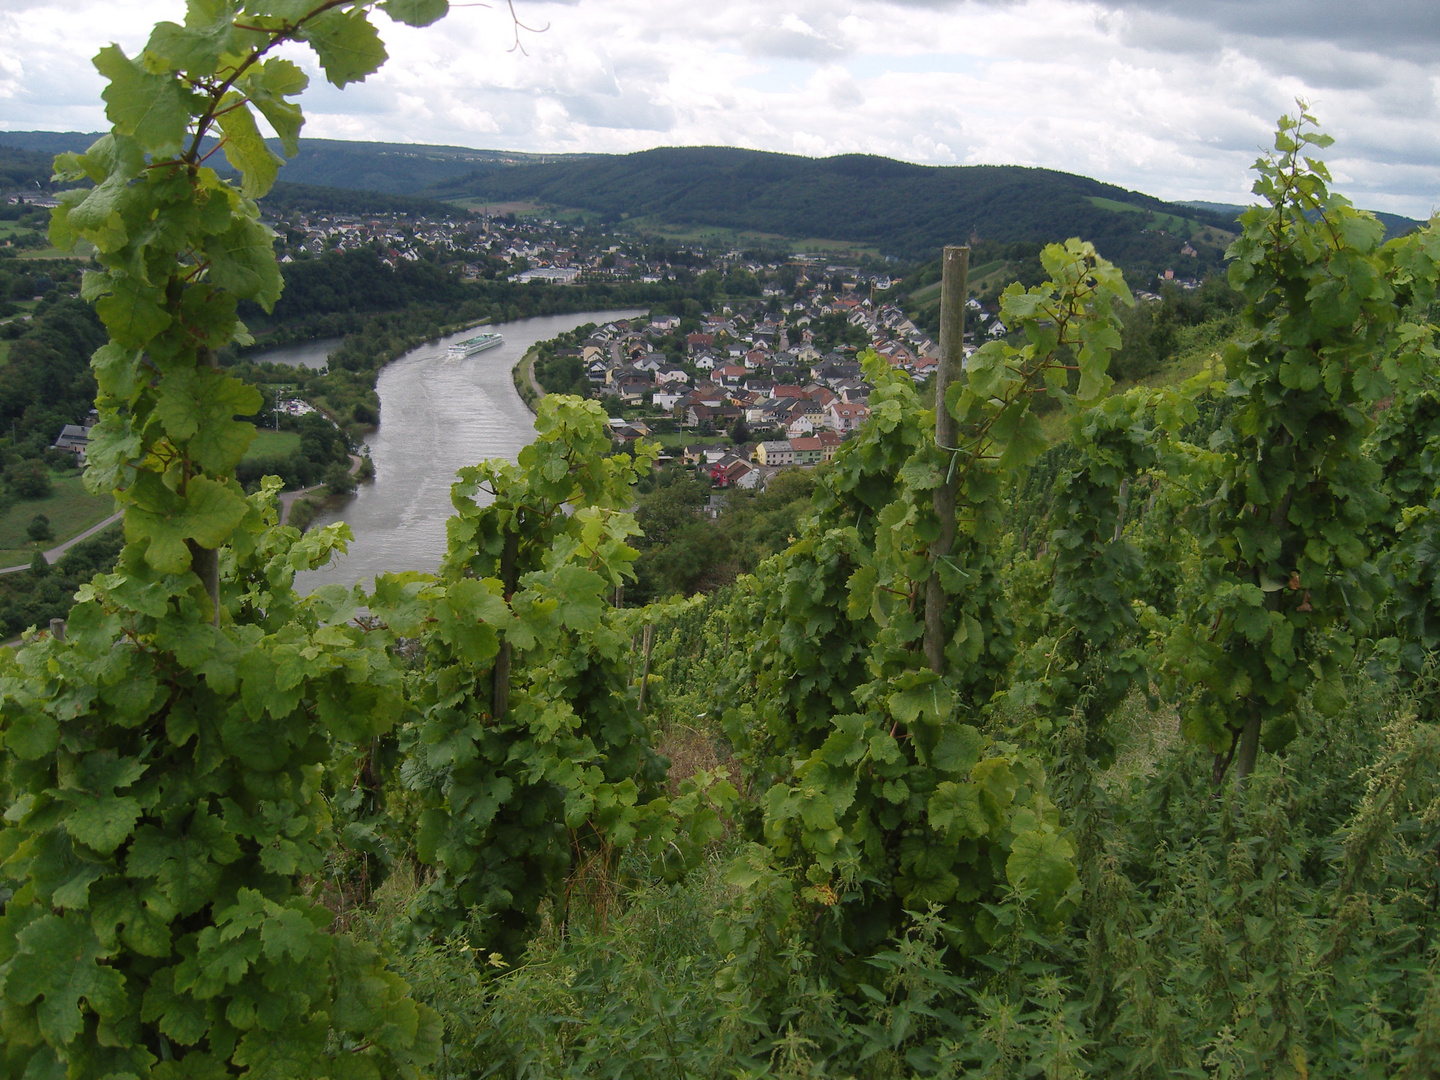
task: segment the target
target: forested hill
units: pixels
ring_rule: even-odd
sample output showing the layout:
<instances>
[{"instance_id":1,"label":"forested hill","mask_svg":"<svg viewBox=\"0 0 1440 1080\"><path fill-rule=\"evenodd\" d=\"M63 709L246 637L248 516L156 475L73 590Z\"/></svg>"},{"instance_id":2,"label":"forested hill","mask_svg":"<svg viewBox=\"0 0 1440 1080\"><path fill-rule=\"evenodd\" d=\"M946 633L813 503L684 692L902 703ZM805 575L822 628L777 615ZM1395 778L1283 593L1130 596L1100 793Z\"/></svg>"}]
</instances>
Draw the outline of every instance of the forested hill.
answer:
<instances>
[{"instance_id":1,"label":"forested hill","mask_svg":"<svg viewBox=\"0 0 1440 1080\"><path fill-rule=\"evenodd\" d=\"M645 231L715 229L781 238L799 247L809 240L836 241L906 258L930 258L944 244L976 238L1001 243L1041 243L1076 236L1088 239L1139 282L1170 269L1179 277L1202 277L1220 265L1240 208L1221 204L1171 203L1088 178L1046 169L1011 166L919 166L877 156L845 155L823 159L722 147L661 148L627 155L540 155L445 146L307 139L281 174L288 185L327 185L331 193L278 188L272 201L313 208L340 195L336 189L398 197L530 202ZM71 132L0 132L0 168L10 163L27 176L37 168L38 155L87 148L96 135ZM1379 215L1392 232L1406 232L1417 223L1392 215ZM327 207L363 213L378 207Z\"/></svg>"},{"instance_id":2,"label":"forested hill","mask_svg":"<svg viewBox=\"0 0 1440 1080\"><path fill-rule=\"evenodd\" d=\"M706 147L657 149L623 156L614 155L485 169L467 180L442 186L436 194L506 200L530 199L549 205L579 208L611 221L624 220L745 230L794 238L826 238L879 248L885 255L928 256L941 246L974 236L1001 242L1054 240L1077 235L1094 241L1110 258L1132 267L1207 268L1218 263L1233 226L1233 217L1173 204L1087 178L1044 169L1009 166L925 167L873 156L849 155L820 159L738 149ZM1188 241L1198 253L1193 264L1181 250Z\"/></svg>"},{"instance_id":3,"label":"forested hill","mask_svg":"<svg viewBox=\"0 0 1440 1080\"><path fill-rule=\"evenodd\" d=\"M539 163L555 160L554 156L472 149L463 147L332 140L306 137L301 139L300 152L287 162L282 176L287 183L336 187L401 195L415 195L434 185L472 174L478 169L503 165ZM99 135L95 133L26 131L0 133L0 146L47 154L84 151ZM280 153L279 142L269 140L272 149ZM572 160L583 160L583 156L567 155Z\"/></svg>"}]
</instances>

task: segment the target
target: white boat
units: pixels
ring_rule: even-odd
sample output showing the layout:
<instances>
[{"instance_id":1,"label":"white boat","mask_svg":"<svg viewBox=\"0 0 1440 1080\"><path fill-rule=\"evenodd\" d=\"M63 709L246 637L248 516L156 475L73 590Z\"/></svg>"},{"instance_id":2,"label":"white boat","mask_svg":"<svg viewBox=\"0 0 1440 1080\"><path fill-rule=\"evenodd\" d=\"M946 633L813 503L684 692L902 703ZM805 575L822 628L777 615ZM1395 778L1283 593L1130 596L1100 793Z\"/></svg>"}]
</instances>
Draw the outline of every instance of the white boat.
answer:
<instances>
[{"instance_id":1,"label":"white boat","mask_svg":"<svg viewBox=\"0 0 1440 1080\"><path fill-rule=\"evenodd\" d=\"M503 342L503 337L496 333L483 333L473 337L450 345L447 350L447 358L452 359L462 359L474 354L499 345Z\"/></svg>"}]
</instances>

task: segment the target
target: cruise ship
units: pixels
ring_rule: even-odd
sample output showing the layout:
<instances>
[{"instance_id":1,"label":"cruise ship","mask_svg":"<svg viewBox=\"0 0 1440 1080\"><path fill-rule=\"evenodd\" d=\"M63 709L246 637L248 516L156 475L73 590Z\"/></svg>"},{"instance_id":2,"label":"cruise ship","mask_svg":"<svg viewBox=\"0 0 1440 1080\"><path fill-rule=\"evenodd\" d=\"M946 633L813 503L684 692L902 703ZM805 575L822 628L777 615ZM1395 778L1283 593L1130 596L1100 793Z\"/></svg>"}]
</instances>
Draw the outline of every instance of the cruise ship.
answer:
<instances>
[{"instance_id":1,"label":"cruise ship","mask_svg":"<svg viewBox=\"0 0 1440 1080\"><path fill-rule=\"evenodd\" d=\"M447 348L447 358L452 359L460 359L499 345L503 342L503 337L496 333L483 333L476 336L451 345Z\"/></svg>"}]
</instances>

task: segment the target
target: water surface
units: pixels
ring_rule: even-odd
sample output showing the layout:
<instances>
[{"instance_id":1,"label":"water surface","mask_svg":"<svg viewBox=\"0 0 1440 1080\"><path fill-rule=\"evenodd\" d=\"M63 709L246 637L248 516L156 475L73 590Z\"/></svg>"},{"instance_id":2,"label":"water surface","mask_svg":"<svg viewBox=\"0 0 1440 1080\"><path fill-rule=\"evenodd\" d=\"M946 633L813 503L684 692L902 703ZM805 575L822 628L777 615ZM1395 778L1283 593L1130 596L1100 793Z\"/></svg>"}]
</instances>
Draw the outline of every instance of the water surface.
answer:
<instances>
[{"instance_id":1,"label":"water surface","mask_svg":"<svg viewBox=\"0 0 1440 1080\"><path fill-rule=\"evenodd\" d=\"M342 336L317 339L267 350L253 354L245 359L278 363L294 367L303 367L315 370L323 369L327 366L329 354L337 349L343 340Z\"/></svg>"},{"instance_id":2,"label":"water surface","mask_svg":"<svg viewBox=\"0 0 1440 1080\"><path fill-rule=\"evenodd\" d=\"M589 322L601 323L639 312L611 311L530 318L482 328L503 334L504 344L461 360L447 359L446 346L478 333L474 328L419 347L383 368L377 381L382 421L367 443L377 475L337 512L318 519L317 525L344 519L356 535L348 553L323 570L299 575L297 586L303 593L328 582L371 585L376 574L387 571L436 570L445 551L445 522L452 512L449 490L458 469L495 456L514 461L520 449L534 438L533 417L513 387L512 368L532 345Z\"/></svg>"}]
</instances>

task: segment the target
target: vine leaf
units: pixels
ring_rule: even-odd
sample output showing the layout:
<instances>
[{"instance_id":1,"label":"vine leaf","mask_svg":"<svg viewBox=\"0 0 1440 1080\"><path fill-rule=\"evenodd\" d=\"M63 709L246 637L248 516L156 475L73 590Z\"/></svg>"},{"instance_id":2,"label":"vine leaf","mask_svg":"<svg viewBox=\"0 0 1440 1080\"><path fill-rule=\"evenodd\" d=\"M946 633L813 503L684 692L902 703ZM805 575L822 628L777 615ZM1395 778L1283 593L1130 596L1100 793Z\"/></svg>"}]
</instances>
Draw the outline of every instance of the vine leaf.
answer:
<instances>
[{"instance_id":1,"label":"vine leaf","mask_svg":"<svg viewBox=\"0 0 1440 1080\"><path fill-rule=\"evenodd\" d=\"M167 75L151 74L126 56L118 46L110 45L100 50L93 59L94 66L110 83L101 94L106 103L106 114L118 133L134 136L145 150L162 155L178 151L185 136L190 116L185 93L178 82Z\"/></svg>"},{"instance_id":2,"label":"vine leaf","mask_svg":"<svg viewBox=\"0 0 1440 1080\"><path fill-rule=\"evenodd\" d=\"M192 477L185 496L172 492L154 473L142 473L129 493L133 505L125 520L127 542L148 541L144 560L159 571L181 574L189 569L192 557L185 541L193 539L202 547L214 548L222 544L245 516L247 505L242 495L226 484L204 477Z\"/></svg>"},{"instance_id":3,"label":"vine leaf","mask_svg":"<svg viewBox=\"0 0 1440 1080\"><path fill-rule=\"evenodd\" d=\"M269 228L250 218L238 216L226 231L206 242L205 251L210 263L209 280L211 284L238 297L253 300L269 312L283 289L283 280L274 256L273 234Z\"/></svg>"},{"instance_id":4,"label":"vine leaf","mask_svg":"<svg viewBox=\"0 0 1440 1080\"><path fill-rule=\"evenodd\" d=\"M328 81L341 88L352 82L362 81L377 70L387 58L387 53L374 27L360 8L345 12L332 10L308 22L298 35L308 41L315 50Z\"/></svg>"},{"instance_id":5,"label":"vine leaf","mask_svg":"<svg viewBox=\"0 0 1440 1080\"><path fill-rule=\"evenodd\" d=\"M382 0L378 7L394 20L415 27L422 27L430 25L446 15L449 9L449 0Z\"/></svg>"},{"instance_id":6,"label":"vine leaf","mask_svg":"<svg viewBox=\"0 0 1440 1080\"><path fill-rule=\"evenodd\" d=\"M162 295L159 290L128 277L118 278L112 275L109 294L96 301L96 311L115 343L134 349L142 348L171 325L172 317L161 305Z\"/></svg>"},{"instance_id":7,"label":"vine leaf","mask_svg":"<svg viewBox=\"0 0 1440 1080\"><path fill-rule=\"evenodd\" d=\"M301 93L308 85L308 76L293 62L280 58L272 58L248 72L245 85L252 102L275 131L286 154L293 157L299 150L298 137L304 121L302 112L298 104L285 100L287 96Z\"/></svg>"},{"instance_id":8,"label":"vine leaf","mask_svg":"<svg viewBox=\"0 0 1440 1080\"><path fill-rule=\"evenodd\" d=\"M155 414L172 440L188 444L191 455L206 471L225 474L238 464L255 435L254 424L234 420L235 415L254 415L264 402L257 389L214 369L180 369L169 374L160 382Z\"/></svg>"},{"instance_id":9,"label":"vine leaf","mask_svg":"<svg viewBox=\"0 0 1440 1080\"><path fill-rule=\"evenodd\" d=\"M125 980L119 972L98 963L106 954L83 918L69 912L63 916L45 914L18 932L14 957L4 969L5 994L11 1003L22 1006L38 1001L36 1016L41 1034L52 1046L65 1046L77 1037L84 1027L82 1000L100 1017L121 1017L126 1010Z\"/></svg>"},{"instance_id":10,"label":"vine leaf","mask_svg":"<svg viewBox=\"0 0 1440 1080\"><path fill-rule=\"evenodd\" d=\"M103 854L111 853L129 836L141 812L140 802L135 797L115 795L115 789L128 787L145 772L145 766L134 760L121 758L112 750L94 751L85 757L67 785L60 789L59 798L73 807L65 819L65 829L78 841Z\"/></svg>"},{"instance_id":11,"label":"vine leaf","mask_svg":"<svg viewBox=\"0 0 1440 1080\"><path fill-rule=\"evenodd\" d=\"M270 191L284 161L270 150L241 94L233 91L221 98L222 111L216 119L225 136L223 147L227 160L242 175L241 192L247 198L260 198Z\"/></svg>"}]
</instances>

